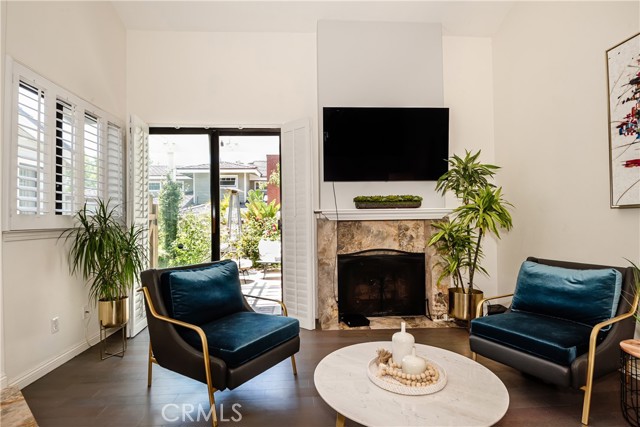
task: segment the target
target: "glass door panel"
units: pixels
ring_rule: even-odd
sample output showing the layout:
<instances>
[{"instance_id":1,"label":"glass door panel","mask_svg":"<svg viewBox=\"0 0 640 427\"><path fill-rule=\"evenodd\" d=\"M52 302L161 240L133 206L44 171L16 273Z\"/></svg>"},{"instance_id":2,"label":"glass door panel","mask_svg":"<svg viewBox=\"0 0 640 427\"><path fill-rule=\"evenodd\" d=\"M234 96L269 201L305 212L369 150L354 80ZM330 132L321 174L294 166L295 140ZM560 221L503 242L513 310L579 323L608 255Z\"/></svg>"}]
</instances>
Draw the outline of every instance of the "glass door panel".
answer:
<instances>
[{"instance_id":1,"label":"glass door panel","mask_svg":"<svg viewBox=\"0 0 640 427\"><path fill-rule=\"evenodd\" d=\"M213 239L212 214L216 208L212 205L211 189L210 134L166 134L156 133L152 132L149 139L149 192L152 199L151 213L157 220L152 223L150 231L152 247L150 253L155 254L159 268L201 263L212 260L212 243Z\"/></svg>"}]
</instances>

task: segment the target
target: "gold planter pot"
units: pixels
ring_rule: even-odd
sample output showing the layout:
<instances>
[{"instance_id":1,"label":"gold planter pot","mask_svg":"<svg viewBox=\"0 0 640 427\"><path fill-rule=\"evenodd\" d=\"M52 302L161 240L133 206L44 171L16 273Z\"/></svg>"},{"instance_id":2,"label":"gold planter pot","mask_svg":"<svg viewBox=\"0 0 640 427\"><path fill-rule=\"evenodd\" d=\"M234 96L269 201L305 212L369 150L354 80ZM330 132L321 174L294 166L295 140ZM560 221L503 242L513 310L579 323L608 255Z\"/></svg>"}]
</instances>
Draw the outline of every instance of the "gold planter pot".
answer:
<instances>
[{"instance_id":1,"label":"gold planter pot","mask_svg":"<svg viewBox=\"0 0 640 427\"><path fill-rule=\"evenodd\" d=\"M449 288L449 316L453 317L460 320L467 320L475 318L477 304L484 298L483 292L475 289L470 293L464 293L461 288ZM471 317L469 317L470 304L472 309Z\"/></svg>"},{"instance_id":2,"label":"gold planter pot","mask_svg":"<svg viewBox=\"0 0 640 427\"><path fill-rule=\"evenodd\" d=\"M129 310L128 297L123 297L117 300L100 300L98 303L98 313L100 325L104 328L118 327L127 323L129 319Z\"/></svg>"}]
</instances>

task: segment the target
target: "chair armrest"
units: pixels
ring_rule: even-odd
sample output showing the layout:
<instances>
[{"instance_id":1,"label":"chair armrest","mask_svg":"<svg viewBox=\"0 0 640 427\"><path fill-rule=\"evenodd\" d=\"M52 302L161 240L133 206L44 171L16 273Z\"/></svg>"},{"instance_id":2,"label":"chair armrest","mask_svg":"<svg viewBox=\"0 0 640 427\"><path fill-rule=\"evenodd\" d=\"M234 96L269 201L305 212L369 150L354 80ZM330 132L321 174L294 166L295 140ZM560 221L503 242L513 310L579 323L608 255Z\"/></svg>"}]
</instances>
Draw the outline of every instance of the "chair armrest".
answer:
<instances>
[{"instance_id":1,"label":"chair armrest","mask_svg":"<svg viewBox=\"0 0 640 427\"><path fill-rule=\"evenodd\" d=\"M496 296L485 298L478 302L476 309L476 317L481 317L483 304L487 301L509 297L514 295L511 292L510 294L500 295L501 296Z\"/></svg>"},{"instance_id":2,"label":"chair armrest","mask_svg":"<svg viewBox=\"0 0 640 427\"><path fill-rule=\"evenodd\" d=\"M150 311L153 317L159 320L179 326L181 326L195 331L199 336L201 340L205 360L209 359L208 347L208 343L207 338L203 330L199 326L195 325L182 321L174 319L158 314L152 301L147 287L142 288L137 291L143 291Z\"/></svg>"},{"instance_id":3,"label":"chair armrest","mask_svg":"<svg viewBox=\"0 0 640 427\"><path fill-rule=\"evenodd\" d=\"M280 304L284 316L288 318L288 314L286 306L282 301L275 299L264 297L246 294L243 294L244 297L249 298L253 298L271 301Z\"/></svg>"},{"instance_id":4,"label":"chair armrest","mask_svg":"<svg viewBox=\"0 0 640 427\"><path fill-rule=\"evenodd\" d=\"M595 351L597 336L601 329L607 326L628 318L634 316L637 310L640 294L636 293L630 309L628 312L622 314L607 320L599 323L595 325L592 329L590 337L589 352L589 357L591 360L591 354L595 355Z\"/></svg>"}]
</instances>

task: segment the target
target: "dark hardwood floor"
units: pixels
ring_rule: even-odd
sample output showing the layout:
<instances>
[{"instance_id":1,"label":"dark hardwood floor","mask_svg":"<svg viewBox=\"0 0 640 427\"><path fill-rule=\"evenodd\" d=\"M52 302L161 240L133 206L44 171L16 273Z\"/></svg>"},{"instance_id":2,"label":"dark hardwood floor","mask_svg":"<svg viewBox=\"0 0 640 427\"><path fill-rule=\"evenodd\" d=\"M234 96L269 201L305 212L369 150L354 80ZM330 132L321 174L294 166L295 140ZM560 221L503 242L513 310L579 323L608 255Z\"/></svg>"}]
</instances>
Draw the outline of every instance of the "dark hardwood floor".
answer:
<instances>
[{"instance_id":1,"label":"dark hardwood floor","mask_svg":"<svg viewBox=\"0 0 640 427\"><path fill-rule=\"evenodd\" d=\"M139 336L129 341L125 357L100 361L97 347L92 348L22 390L35 417L41 427L102 426L209 426L201 413L200 422L180 419L178 409L186 405L187 413L195 419L200 404L205 413L209 408L205 385L154 366L154 382L149 390L146 385L147 334L144 330ZM297 357L298 377L293 377L289 359L234 390L215 393L220 426L335 426L335 412L319 397L313 383L314 369L323 357L340 347L367 341L390 340L394 330L354 330L350 331L301 331L302 347ZM583 392L546 385L503 365L479 357L478 361L493 371L506 384L510 397L509 411L497 426L580 426ZM619 406L619 376L613 373L597 381L594 391L590 426L627 426ZM411 329L418 343L436 346L470 356L466 329L438 329ZM347 426L357 425L347 419Z\"/></svg>"}]
</instances>

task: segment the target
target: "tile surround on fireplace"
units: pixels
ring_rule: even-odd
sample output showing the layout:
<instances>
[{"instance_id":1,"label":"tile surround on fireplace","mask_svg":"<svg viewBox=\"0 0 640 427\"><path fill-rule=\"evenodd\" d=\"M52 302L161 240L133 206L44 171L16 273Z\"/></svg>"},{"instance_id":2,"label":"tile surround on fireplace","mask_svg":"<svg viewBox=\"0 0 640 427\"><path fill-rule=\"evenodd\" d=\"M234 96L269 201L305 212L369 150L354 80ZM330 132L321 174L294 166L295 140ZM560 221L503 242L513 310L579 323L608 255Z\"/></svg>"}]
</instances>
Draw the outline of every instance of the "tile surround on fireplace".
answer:
<instances>
[{"instance_id":1,"label":"tile surround on fireplace","mask_svg":"<svg viewBox=\"0 0 640 427\"><path fill-rule=\"evenodd\" d=\"M447 311L446 295L448 284L444 282L437 286L437 278L440 273L434 248L427 247L428 241L435 231L431 225L433 219L350 220L348 221L317 218L318 291L318 301L317 312L321 329L339 329L337 298L337 255L357 252L370 249L383 248L425 254L425 290L429 305L429 310L434 320L445 320Z\"/></svg>"}]
</instances>

